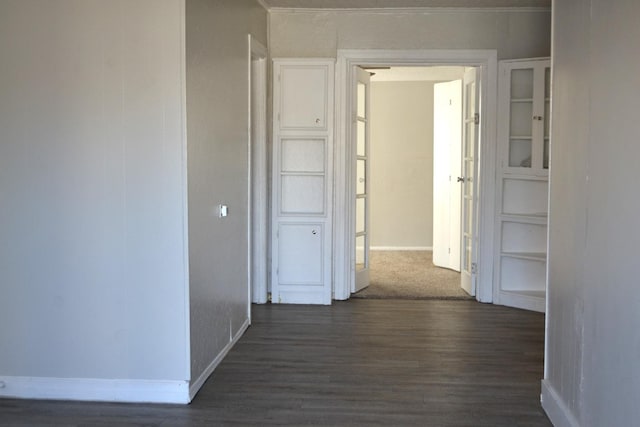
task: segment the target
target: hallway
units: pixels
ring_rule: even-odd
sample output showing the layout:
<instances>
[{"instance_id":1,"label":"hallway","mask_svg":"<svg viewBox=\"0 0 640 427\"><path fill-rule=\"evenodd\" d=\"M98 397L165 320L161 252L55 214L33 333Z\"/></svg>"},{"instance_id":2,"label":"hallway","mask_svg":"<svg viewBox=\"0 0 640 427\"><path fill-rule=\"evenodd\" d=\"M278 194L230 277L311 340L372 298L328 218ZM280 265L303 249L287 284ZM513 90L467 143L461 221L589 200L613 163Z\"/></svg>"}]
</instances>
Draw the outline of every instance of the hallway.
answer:
<instances>
[{"instance_id":1,"label":"hallway","mask_svg":"<svg viewBox=\"0 0 640 427\"><path fill-rule=\"evenodd\" d=\"M262 425L465 426L551 426L540 406L539 399L542 374L544 318L542 314L467 301L351 300L328 307L318 306L253 305L253 325L221 364L189 406L25 401L0 399L0 425L143 425L159 426Z\"/></svg>"}]
</instances>

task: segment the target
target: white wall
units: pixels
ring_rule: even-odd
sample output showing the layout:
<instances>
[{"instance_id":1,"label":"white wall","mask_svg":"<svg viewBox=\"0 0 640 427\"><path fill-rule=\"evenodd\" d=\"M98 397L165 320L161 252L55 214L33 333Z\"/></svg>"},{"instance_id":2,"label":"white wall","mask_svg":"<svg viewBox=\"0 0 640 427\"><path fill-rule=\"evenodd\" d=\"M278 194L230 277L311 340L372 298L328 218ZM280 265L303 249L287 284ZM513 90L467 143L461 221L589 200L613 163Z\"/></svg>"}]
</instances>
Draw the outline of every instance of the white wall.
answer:
<instances>
[{"instance_id":1,"label":"white wall","mask_svg":"<svg viewBox=\"0 0 640 427\"><path fill-rule=\"evenodd\" d=\"M192 378L196 383L204 380L221 354L229 348L232 337L236 337L248 323L248 265L247 261L248 169L248 47L247 34L251 33L257 40L266 45L267 33L267 13L253 0L187 0L186 7L187 39L187 90L189 227L191 326L191 364ZM221 203L229 205L229 217L218 219L216 207Z\"/></svg>"},{"instance_id":2,"label":"white wall","mask_svg":"<svg viewBox=\"0 0 640 427\"><path fill-rule=\"evenodd\" d=\"M640 26L640 2L629 0L567 0L554 2L553 87L549 254L548 320L546 370L543 392L544 406L556 426L634 426L640 418L640 297L637 280L640 200L634 191L640 147L638 140L637 113L640 109L640 43Z\"/></svg>"},{"instance_id":3,"label":"white wall","mask_svg":"<svg viewBox=\"0 0 640 427\"><path fill-rule=\"evenodd\" d=\"M371 247L432 247L433 240L433 82L421 81L413 82L372 82L370 87L371 107L370 165L371 175L370 210L371 232Z\"/></svg>"},{"instance_id":4,"label":"white wall","mask_svg":"<svg viewBox=\"0 0 640 427\"><path fill-rule=\"evenodd\" d=\"M409 11L405 12L391 11L328 11L324 12L300 10L294 11L273 11L270 18L270 49L272 57L337 57L337 49L497 49L499 59L549 56L550 42L550 13L546 11L525 12L488 10L484 11L439 12L433 9L423 12Z\"/></svg>"},{"instance_id":5,"label":"white wall","mask_svg":"<svg viewBox=\"0 0 640 427\"><path fill-rule=\"evenodd\" d=\"M5 383L0 395L19 394L20 377L97 379L174 380L182 384L189 378L185 246L185 204L181 75L182 4L180 0L60 0L56 1L3 0L0 5L0 237L0 377ZM37 395L45 393L36 386L29 391ZM107 383L106 388L118 389L118 383ZM66 384L59 384L64 395ZM92 398L86 389L84 398Z\"/></svg>"}]
</instances>

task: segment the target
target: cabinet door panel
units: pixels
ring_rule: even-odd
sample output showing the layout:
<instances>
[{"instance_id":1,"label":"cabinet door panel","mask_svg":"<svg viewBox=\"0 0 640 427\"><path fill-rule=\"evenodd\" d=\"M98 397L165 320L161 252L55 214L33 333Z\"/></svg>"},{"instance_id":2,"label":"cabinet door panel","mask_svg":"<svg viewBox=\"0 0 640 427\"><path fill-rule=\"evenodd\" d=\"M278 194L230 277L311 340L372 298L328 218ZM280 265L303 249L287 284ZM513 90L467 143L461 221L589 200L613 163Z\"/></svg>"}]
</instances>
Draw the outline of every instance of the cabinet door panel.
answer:
<instances>
[{"instance_id":1,"label":"cabinet door panel","mask_svg":"<svg viewBox=\"0 0 640 427\"><path fill-rule=\"evenodd\" d=\"M271 294L273 303L304 304L330 304L332 295L331 266L332 247L331 239L333 128L333 85L334 61L325 59L289 59L274 59L273 78L273 94L272 199Z\"/></svg>"},{"instance_id":2,"label":"cabinet door panel","mask_svg":"<svg viewBox=\"0 0 640 427\"><path fill-rule=\"evenodd\" d=\"M324 66L295 66L282 66L280 80L281 95L280 124L281 129L325 129L327 125L327 103L328 69Z\"/></svg>"},{"instance_id":3,"label":"cabinet door panel","mask_svg":"<svg viewBox=\"0 0 640 427\"><path fill-rule=\"evenodd\" d=\"M323 286L323 243L324 231L322 223L281 223L279 229L278 251L279 255L279 285Z\"/></svg>"}]
</instances>

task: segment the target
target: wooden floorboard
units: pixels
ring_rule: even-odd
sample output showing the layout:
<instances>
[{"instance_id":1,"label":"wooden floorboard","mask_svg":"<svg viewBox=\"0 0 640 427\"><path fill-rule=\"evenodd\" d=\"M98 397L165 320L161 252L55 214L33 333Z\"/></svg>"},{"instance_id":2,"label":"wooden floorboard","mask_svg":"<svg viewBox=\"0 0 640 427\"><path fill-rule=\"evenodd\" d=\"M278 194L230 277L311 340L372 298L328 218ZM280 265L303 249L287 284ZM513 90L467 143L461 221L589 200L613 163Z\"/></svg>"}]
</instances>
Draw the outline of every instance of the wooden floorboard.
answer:
<instances>
[{"instance_id":1,"label":"wooden floorboard","mask_svg":"<svg viewBox=\"0 0 640 427\"><path fill-rule=\"evenodd\" d=\"M118 425L158 426L266 425L441 426L497 427L504 426L551 426L539 404L540 382L543 375L543 349L544 315L536 313L467 301L352 300L328 306L253 305L253 324L206 383L189 406L0 400L0 425L42 425L95 426Z\"/></svg>"}]
</instances>

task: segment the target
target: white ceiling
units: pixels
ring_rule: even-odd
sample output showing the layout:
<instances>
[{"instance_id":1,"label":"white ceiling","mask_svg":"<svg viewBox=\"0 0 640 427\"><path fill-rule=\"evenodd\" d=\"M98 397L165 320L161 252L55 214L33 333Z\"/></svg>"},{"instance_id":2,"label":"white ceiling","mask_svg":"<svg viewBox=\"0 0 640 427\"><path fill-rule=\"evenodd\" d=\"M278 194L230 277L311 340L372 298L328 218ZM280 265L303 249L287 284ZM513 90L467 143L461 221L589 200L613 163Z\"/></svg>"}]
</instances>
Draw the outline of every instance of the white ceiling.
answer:
<instances>
[{"instance_id":1,"label":"white ceiling","mask_svg":"<svg viewBox=\"0 0 640 427\"><path fill-rule=\"evenodd\" d=\"M491 8L514 7L543 7L547 8L551 6L551 0L262 0L267 6L277 8L341 9L374 8L408 8L431 7L464 8Z\"/></svg>"}]
</instances>

